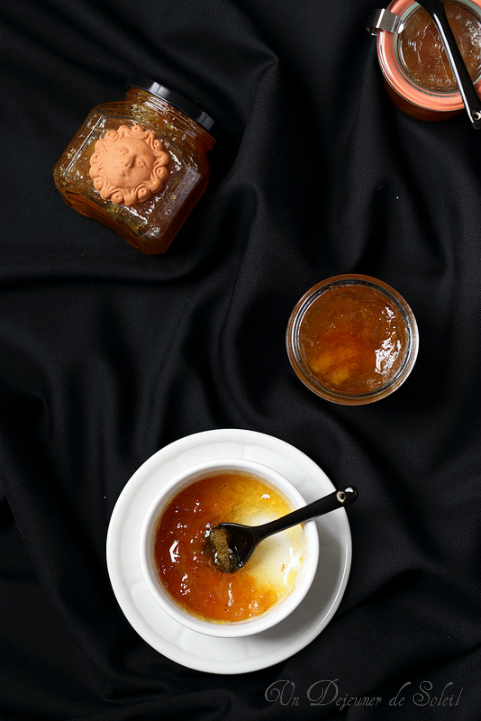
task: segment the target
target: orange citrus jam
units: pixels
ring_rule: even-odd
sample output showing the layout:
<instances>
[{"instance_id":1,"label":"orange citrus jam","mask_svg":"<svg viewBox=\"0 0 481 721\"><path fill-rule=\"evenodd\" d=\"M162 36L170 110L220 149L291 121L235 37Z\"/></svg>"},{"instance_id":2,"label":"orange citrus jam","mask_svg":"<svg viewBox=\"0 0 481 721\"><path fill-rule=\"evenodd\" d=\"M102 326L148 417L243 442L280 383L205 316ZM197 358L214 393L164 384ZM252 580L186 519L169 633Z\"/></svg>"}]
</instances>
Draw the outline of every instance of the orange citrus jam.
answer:
<instances>
[{"instance_id":1,"label":"orange citrus jam","mask_svg":"<svg viewBox=\"0 0 481 721\"><path fill-rule=\"evenodd\" d=\"M102 223L121 235L133 246L148 255L164 253L204 192L208 182L210 171L207 154L214 146L214 139L207 130L163 98L134 85L130 86L123 101L101 104L91 111L54 168L54 181L65 202L75 210Z\"/></svg>"},{"instance_id":2,"label":"orange citrus jam","mask_svg":"<svg viewBox=\"0 0 481 721\"><path fill-rule=\"evenodd\" d=\"M454 91L457 86L441 39L432 19L423 8L418 8L411 13L406 20L404 28L398 37L398 53L401 66L410 79L427 90L438 91ZM445 6L448 20L472 79L476 79L481 71L481 23L478 17L466 7L455 2L446 2Z\"/></svg>"},{"instance_id":3,"label":"orange citrus jam","mask_svg":"<svg viewBox=\"0 0 481 721\"><path fill-rule=\"evenodd\" d=\"M260 615L272 607L293 588L300 569L303 543L303 529L298 526L265 539L258 547L246 566L235 573L224 573L216 568L205 545L205 540L210 528L227 521L252 525L263 523L288 513L293 509L291 503L262 479L247 472L234 471L221 471L205 476L180 490L161 513L154 528L153 543L153 558L157 573L164 587L175 602L192 615L200 619L219 623L244 621Z\"/></svg>"},{"instance_id":4,"label":"orange citrus jam","mask_svg":"<svg viewBox=\"0 0 481 721\"><path fill-rule=\"evenodd\" d=\"M399 371L405 359L407 335L403 318L396 306L377 290L356 284L329 288L319 296L306 311L300 327L299 336L300 351L304 362L314 377L323 385L336 391L355 395L377 390L388 383Z\"/></svg>"}]
</instances>

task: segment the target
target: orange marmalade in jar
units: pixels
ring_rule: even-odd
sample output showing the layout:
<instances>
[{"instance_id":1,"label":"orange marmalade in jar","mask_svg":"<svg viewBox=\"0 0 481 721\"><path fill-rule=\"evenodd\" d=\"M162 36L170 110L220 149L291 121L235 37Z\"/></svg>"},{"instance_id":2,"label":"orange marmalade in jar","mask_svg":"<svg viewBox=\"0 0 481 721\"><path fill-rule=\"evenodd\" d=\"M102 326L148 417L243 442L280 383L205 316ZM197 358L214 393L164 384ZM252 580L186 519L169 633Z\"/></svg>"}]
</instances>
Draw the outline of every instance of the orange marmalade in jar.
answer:
<instances>
[{"instance_id":1,"label":"orange marmalade in jar","mask_svg":"<svg viewBox=\"0 0 481 721\"><path fill-rule=\"evenodd\" d=\"M54 181L65 202L80 213L102 223L118 233L133 246L149 255L165 252L206 188L210 172L207 155L216 142L209 132L214 122L198 105L150 79L134 78L128 87L124 101L102 104L91 111L54 168Z\"/></svg>"},{"instance_id":2,"label":"orange marmalade in jar","mask_svg":"<svg viewBox=\"0 0 481 721\"><path fill-rule=\"evenodd\" d=\"M392 288L381 281L365 276L353 274L333 277L313 286L297 303L289 319L286 338L288 356L295 373L308 388L322 398L344 405L360 405L374 402L389 395L405 381L414 366L418 350L418 331L414 315L404 299Z\"/></svg>"},{"instance_id":3,"label":"orange marmalade in jar","mask_svg":"<svg viewBox=\"0 0 481 721\"><path fill-rule=\"evenodd\" d=\"M377 54L388 94L397 106L407 114L422 120L443 120L454 116L463 110L464 105L450 66L444 46L432 19L424 9L412 0L395 0L387 7L387 13L392 19L392 30L370 28L377 36ZM481 0L447 0L445 7L447 18L477 92L481 97Z\"/></svg>"},{"instance_id":4,"label":"orange marmalade in jar","mask_svg":"<svg viewBox=\"0 0 481 721\"><path fill-rule=\"evenodd\" d=\"M456 82L443 44L433 21L425 9L419 6L406 17L403 31L399 34L397 49L400 64L407 76L415 83L427 90L452 92L456 90ZM445 5L446 15L471 78L475 80L481 74L481 20L468 7L456 2L447 1Z\"/></svg>"}]
</instances>

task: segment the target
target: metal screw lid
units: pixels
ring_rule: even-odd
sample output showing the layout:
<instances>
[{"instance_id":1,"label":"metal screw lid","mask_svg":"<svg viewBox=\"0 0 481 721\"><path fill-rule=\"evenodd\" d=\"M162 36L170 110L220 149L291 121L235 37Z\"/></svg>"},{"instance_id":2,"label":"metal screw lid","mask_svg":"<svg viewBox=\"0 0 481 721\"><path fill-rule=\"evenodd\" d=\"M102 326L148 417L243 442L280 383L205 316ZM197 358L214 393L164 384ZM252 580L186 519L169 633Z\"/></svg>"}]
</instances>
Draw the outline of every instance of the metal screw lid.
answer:
<instances>
[{"instance_id":1,"label":"metal screw lid","mask_svg":"<svg viewBox=\"0 0 481 721\"><path fill-rule=\"evenodd\" d=\"M208 131L210 131L215 122L198 104L187 99L185 97L150 78L137 75L132 75L126 85L137 87L163 99L175 108L185 114L192 120Z\"/></svg>"}]
</instances>

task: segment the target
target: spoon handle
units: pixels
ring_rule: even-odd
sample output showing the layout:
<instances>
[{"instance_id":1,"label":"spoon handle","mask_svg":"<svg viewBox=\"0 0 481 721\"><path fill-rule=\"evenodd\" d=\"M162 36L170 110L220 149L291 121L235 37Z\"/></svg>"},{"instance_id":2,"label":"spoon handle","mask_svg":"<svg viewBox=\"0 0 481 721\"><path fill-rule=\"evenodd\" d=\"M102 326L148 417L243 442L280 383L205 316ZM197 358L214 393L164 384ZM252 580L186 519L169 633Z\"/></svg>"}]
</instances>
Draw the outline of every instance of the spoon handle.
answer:
<instances>
[{"instance_id":1,"label":"spoon handle","mask_svg":"<svg viewBox=\"0 0 481 721\"><path fill-rule=\"evenodd\" d=\"M445 12L444 3L439 7L432 7L432 3L426 3L425 7L431 15L433 19L445 48L448 59L453 72L466 109L472 125L476 129L481 129L481 103L458 46ZM423 2L418 3L424 6Z\"/></svg>"},{"instance_id":2,"label":"spoon handle","mask_svg":"<svg viewBox=\"0 0 481 721\"><path fill-rule=\"evenodd\" d=\"M350 504L358 498L358 492L352 485L341 491L336 491L326 496L288 514L282 517L257 527L256 530L259 540L280 531L309 520Z\"/></svg>"}]
</instances>

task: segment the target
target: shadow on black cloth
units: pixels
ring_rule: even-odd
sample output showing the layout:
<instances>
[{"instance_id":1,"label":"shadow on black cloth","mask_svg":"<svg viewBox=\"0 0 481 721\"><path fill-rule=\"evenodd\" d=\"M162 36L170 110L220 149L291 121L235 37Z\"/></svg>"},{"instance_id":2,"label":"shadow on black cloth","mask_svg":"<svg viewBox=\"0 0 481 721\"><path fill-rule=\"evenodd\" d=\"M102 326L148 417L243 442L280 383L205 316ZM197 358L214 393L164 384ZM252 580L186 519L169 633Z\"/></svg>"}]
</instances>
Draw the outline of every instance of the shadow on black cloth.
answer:
<instances>
[{"instance_id":1,"label":"shadow on black cloth","mask_svg":"<svg viewBox=\"0 0 481 721\"><path fill-rule=\"evenodd\" d=\"M481 139L462 117L436 124L413 120L396 109L385 94L372 40L364 26L373 2L305 0L173 0L41 2L18 0L0 8L1 187L0 340L1 426L0 719L110 721L168 719L392 719L480 721L480 387ZM355 482L361 498L349 513L354 551L350 583L335 618L319 636L296 655L269 668L241 675L216 675L184 668L151 649L127 623L112 593L105 561L105 539L113 506L130 476L146 458L169 443L194 432L226 427L260 430L295 445L324 469L336 486ZM217 144L211 155L212 177L206 194L165 256L144 256L111 231L66 207L54 186L50 171L92 106L122 98L125 80L133 69L197 98L217 122ZM284 332L291 309L306 289L323 278L345 272L361 272L386 280L407 299L418 319L421 343L414 374L396 394L372 406L347 409L318 400L293 376L284 349Z\"/></svg>"}]
</instances>

